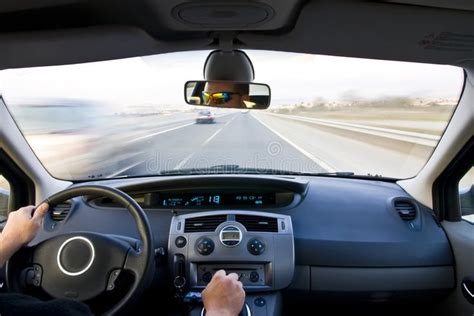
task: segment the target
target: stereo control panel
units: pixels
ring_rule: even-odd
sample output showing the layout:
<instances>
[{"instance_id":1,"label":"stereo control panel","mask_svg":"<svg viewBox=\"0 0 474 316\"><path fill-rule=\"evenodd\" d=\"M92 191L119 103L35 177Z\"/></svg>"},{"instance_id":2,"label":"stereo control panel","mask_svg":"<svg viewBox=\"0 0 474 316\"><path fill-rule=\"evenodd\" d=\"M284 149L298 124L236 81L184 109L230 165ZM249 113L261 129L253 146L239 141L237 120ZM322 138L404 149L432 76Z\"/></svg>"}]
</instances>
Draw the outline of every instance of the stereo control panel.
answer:
<instances>
[{"instance_id":1,"label":"stereo control panel","mask_svg":"<svg viewBox=\"0 0 474 316\"><path fill-rule=\"evenodd\" d=\"M244 286L264 286L269 282L265 279L270 273L265 271L267 265L261 264L225 264L221 263L219 264L198 264L197 269L197 284L201 286L206 286L210 281L215 272L223 268L227 273L235 273L239 276L239 280L243 283Z\"/></svg>"},{"instance_id":2,"label":"stereo control panel","mask_svg":"<svg viewBox=\"0 0 474 316\"><path fill-rule=\"evenodd\" d=\"M171 223L168 249L170 268L174 275L175 287L192 290L203 289L210 281L216 271L223 269L228 273L236 273L247 292L268 291L279 290L289 286L292 280L294 271L294 244L291 217L284 215L264 212L244 211L223 211L203 212L174 216Z\"/></svg>"}]
</instances>

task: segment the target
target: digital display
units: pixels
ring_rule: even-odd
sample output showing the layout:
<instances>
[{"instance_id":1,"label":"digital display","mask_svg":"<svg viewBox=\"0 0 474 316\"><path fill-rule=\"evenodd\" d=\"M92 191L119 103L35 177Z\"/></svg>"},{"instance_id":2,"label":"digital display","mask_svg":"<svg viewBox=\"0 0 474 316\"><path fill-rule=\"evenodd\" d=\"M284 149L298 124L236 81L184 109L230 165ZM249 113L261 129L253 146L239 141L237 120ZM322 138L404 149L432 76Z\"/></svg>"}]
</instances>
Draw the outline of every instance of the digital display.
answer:
<instances>
[{"instance_id":1,"label":"digital display","mask_svg":"<svg viewBox=\"0 0 474 316\"><path fill-rule=\"evenodd\" d=\"M214 206L252 206L275 205L275 193L258 194L236 193L212 194L199 194L183 193L163 194L160 192L158 202L162 207L179 207Z\"/></svg>"},{"instance_id":2,"label":"digital display","mask_svg":"<svg viewBox=\"0 0 474 316\"><path fill-rule=\"evenodd\" d=\"M222 238L223 240L232 239L238 239L236 240L240 239L240 233L238 232L222 232Z\"/></svg>"}]
</instances>

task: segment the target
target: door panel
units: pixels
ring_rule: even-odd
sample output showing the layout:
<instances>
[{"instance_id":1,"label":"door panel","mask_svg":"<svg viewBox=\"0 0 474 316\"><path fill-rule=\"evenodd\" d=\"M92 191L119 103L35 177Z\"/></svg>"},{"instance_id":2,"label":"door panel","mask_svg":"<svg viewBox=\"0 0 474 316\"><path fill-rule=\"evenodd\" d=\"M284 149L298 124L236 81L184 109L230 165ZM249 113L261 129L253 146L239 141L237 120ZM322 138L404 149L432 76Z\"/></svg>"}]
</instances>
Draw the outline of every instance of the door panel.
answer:
<instances>
[{"instance_id":1,"label":"door panel","mask_svg":"<svg viewBox=\"0 0 474 316\"><path fill-rule=\"evenodd\" d=\"M468 301L463 293L463 289L462 280L467 277L472 277L474 280L474 225L464 220L457 222L442 221L442 225L446 232L450 241L456 262L456 290L443 305L442 315L457 315L461 316L465 315L470 316L474 315L474 304Z\"/></svg>"}]
</instances>

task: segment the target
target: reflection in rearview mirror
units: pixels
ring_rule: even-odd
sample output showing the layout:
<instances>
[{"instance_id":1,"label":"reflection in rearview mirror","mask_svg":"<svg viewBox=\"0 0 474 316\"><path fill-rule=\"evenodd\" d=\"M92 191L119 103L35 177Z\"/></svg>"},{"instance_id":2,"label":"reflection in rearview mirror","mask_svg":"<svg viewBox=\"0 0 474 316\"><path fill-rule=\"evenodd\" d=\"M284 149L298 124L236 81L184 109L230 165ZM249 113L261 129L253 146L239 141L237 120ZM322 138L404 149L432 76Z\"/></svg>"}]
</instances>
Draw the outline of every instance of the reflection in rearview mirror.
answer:
<instances>
[{"instance_id":1,"label":"reflection in rearview mirror","mask_svg":"<svg viewBox=\"0 0 474 316\"><path fill-rule=\"evenodd\" d=\"M193 105L203 105L212 107L227 108L252 109L267 109L270 104L270 89L268 85L264 84L224 81L190 81L185 84L185 98L187 103Z\"/></svg>"}]
</instances>

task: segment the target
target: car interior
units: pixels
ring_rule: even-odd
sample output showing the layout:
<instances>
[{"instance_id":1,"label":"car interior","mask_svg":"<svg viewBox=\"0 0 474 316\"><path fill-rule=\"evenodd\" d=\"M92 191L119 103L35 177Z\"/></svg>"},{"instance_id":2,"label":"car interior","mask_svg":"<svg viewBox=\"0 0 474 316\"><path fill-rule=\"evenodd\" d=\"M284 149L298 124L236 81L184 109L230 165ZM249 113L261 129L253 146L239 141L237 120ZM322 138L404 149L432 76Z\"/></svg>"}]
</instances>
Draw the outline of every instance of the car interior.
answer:
<instances>
[{"instance_id":1,"label":"car interior","mask_svg":"<svg viewBox=\"0 0 474 316\"><path fill-rule=\"evenodd\" d=\"M22 0L5 0L0 2L0 231L11 213L23 206L48 202L51 207L35 239L15 254L0 270L0 293L22 293L46 300L64 298L82 301L97 315L206 315L200 294L218 270L237 273L247 295L239 316L311 314L474 316L474 2L461 0L200 0Z\"/></svg>"}]
</instances>

